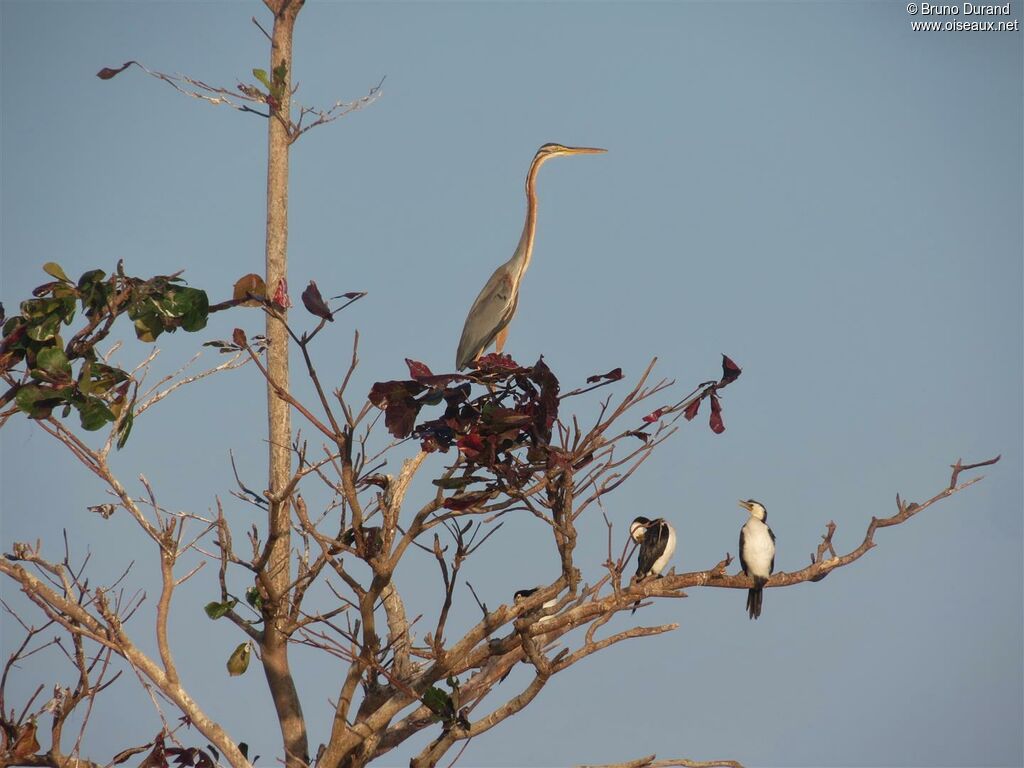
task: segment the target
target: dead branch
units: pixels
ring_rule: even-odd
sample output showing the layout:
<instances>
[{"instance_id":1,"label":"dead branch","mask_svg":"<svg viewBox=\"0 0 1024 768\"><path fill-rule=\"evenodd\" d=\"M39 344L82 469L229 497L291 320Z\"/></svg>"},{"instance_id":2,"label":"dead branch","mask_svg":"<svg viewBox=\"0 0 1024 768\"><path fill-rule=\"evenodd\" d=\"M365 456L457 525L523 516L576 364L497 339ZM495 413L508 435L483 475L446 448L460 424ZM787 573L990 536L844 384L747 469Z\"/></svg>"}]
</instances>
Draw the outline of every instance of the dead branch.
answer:
<instances>
[{"instance_id":1,"label":"dead branch","mask_svg":"<svg viewBox=\"0 0 1024 768\"><path fill-rule=\"evenodd\" d=\"M577 768L672 768L676 767L687 768L743 768L742 764L736 761L729 760L697 761L679 758L675 759L656 760L656 755L652 754L634 760L618 763L594 765L581 765Z\"/></svg>"}]
</instances>

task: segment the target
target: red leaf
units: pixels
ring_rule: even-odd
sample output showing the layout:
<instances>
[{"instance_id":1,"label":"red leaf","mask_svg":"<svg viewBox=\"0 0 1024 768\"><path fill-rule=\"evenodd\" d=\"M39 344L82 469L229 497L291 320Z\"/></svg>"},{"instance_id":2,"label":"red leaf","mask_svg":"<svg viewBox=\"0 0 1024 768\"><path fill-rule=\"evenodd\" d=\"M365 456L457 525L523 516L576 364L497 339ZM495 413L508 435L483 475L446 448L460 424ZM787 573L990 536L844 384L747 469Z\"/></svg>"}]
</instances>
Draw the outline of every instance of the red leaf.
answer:
<instances>
[{"instance_id":1,"label":"red leaf","mask_svg":"<svg viewBox=\"0 0 1024 768\"><path fill-rule=\"evenodd\" d=\"M721 379L718 385L723 387L727 385L738 378L742 371L729 357L723 354L722 364L723 374Z\"/></svg>"},{"instance_id":2,"label":"red leaf","mask_svg":"<svg viewBox=\"0 0 1024 768\"><path fill-rule=\"evenodd\" d=\"M388 381L375 383L371 389L368 398L372 404L385 411L385 425L390 433L395 437L402 439L412 434L416 419L422 406L415 398L424 391L425 387L413 381Z\"/></svg>"},{"instance_id":3,"label":"red leaf","mask_svg":"<svg viewBox=\"0 0 1024 768\"><path fill-rule=\"evenodd\" d=\"M595 375L589 376L585 382L589 384L598 382L602 380L615 381L622 379L623 375L621 367L618 367L604 374Z\"/></svg>"},{"instance_id":4,"label":"red leaf","mask_svg":"<svg viewBox=\"0 0 1024 768\"><path fill-rule=\"evenodd\" d=\"M643 417L643 423L652 423L660 419L664 411L664 408L659 408L651 413Z\"/></svg>"},{"instance_id":5,"label":"red leaf","mask_svg":"<svg viewBox=\"0 0 1024 768\"><path fill-rule=\"evenodd\" d=\"M239 328L235 328L232 335L233 342L239 347L243 347L247 346L247 340L245 332Z\"/></svg>"},{"instance_id":6,"label":"red leaf","mask_svg":"<svg viewBox=\"0 0 1024 768\"><path fill-rule=\"evenodd\" d=\"M446 498L443 503L443 508L455 511L461 511L484 502L493 496L492 492L487 491L476 491Z\"/></svg>"},{"instance_id":7,"label":"red leaf","mask_svg":"<svg viewBox=\"0 0 1024 768\"><path fill-rule=\"evenodd\" d=\"M698 413L702 398L698 397L691 402L684 411L684 416L687 421L691 421Z\"/></svg>"},{"instance_id":8,"label":"red leaf","mask_svg":"<svg viewBox=\"0 0 1024 768\"><path fill-rule=\"evenodd\" d=\"M459 438L456 442L458 448L469 456L471 454L476 454L484 448L484 443L482 437L477 433L469 433Z\"/></svg>"},{"instance_id":9,"label":"red leaf","mask_svg":"<svg viewBox=\"0 0 1024 768\"><path fill-rule=\"evenodd\" d=\"M520 368L519 364L514 361L509 355L500 355L495 352L490 354L481 356L476 361L475 365L478 370L485 371L514 370Z\"/></svg>"},{"instance_id":10,"label":"red leaf","mask_svg":"<svg viewBox=\"0 0 1024 768\"><path fill-rule=\"evenodd\" d=\"M272 303L279 307L279 308L286 309L292 306L292 304L288 295L288 284L286 278L280 278L273 298Z\"/></svg>"},{"instance_id":11,"label":"red leaf","mask_svg":"<svg viewBox=\"0 0 1024 768\"><path fill-rule=\"evenodd\" d=\"M431 370L423 363L407 358L406 357L405 361L409 369L410 375L414 380L419 380L424 377L429 377L433 376Z\"/></svg>"},{"instance_id":12,"label":"red leaf","mask_svg":"<svg viewBox=\"0 0 1024 768\"><path fill-rule=\"evenodd\" d=\"M710 395L711 405L711 412L709 422L710 428L715 434L720 434L726 430L721 415L721 407L718 396L713 393Z\"/></svg>"},{"instance_id":13,"label":"red leaf","mask_svg":"<svg viewBox=\"0 0 1024 768\"><path fill-rule=\"evenodd\" d=\"M104 80L108 80L111 79L131 65L137 63L134 61L129 61L118 68L112 68L106 67L102 69L97 73L97 77Z\"/></svg>"},{"instance_id":14,"label":"red leaf","mask_svg":"<svg viewBox=\"0 0 1024 768\"><path fill-rule=\"evenodd\" d=\"M315 282L311 280L306 288L301 295L301 299L307 311L314 315L329 321L334 322L333 314L324 300Z\"/></svg>"}]
</instances>

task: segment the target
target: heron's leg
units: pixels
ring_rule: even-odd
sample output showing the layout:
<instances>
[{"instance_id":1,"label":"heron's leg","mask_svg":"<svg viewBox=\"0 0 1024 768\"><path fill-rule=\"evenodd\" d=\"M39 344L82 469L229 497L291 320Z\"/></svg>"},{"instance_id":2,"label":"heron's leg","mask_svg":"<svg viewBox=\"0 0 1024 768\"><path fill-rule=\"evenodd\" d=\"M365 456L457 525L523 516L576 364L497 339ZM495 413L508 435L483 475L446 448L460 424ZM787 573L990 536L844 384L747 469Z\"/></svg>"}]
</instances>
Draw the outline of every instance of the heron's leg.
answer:
<instances>
[{"instance_id":1,"label":"heron's leg","mask_svg":"<svg viewBox=\"0 0 1024 768\"><path fill-rule=\"evenodd\" d=\"M496 353L500 355L502 353L508 334L508 324L496 335Z\"/></svg>"}]
</instances>

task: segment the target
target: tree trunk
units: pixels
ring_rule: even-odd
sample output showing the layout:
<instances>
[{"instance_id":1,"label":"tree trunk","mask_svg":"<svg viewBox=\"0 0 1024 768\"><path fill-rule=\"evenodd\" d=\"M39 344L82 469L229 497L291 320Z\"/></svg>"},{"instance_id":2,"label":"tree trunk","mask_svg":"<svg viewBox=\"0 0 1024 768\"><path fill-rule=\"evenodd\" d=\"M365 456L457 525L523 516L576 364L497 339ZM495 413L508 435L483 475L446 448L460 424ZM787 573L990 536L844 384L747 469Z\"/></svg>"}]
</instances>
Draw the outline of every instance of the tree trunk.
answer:
<instances>
[{"instance_id":1,"label":"tree trunk","mask_svg":"<svg viewBox=\"0 0 1024 768\"><path fill-rule=\"evenodd\" d=\"M268 384L269 458L269 487L270 491L269 536L271 549L266 568L269 599L265 615L265 628L261 646L262 662L282 732L286 768L305 768L309 763L308 739L300 701L289 666L287 635L284 630L288 617L287 588L291 581L290 544L290 499L277 496L291 477L290 406L275 395L274 388ZM273 83L278 79L274 71L284 65L284 83L278 104L269 104L266 255L266 283L269 297L274 297L281 286L286 286L287 266L289 156L289 126L292 71L292 43L295 20L302 5L301 0L265 0L274 15L269 77ZM283 322L267 315L266 336L268 341L267 364L270 380L285 390L289 390L289 339Z\"/></svg>"}]
</instances>

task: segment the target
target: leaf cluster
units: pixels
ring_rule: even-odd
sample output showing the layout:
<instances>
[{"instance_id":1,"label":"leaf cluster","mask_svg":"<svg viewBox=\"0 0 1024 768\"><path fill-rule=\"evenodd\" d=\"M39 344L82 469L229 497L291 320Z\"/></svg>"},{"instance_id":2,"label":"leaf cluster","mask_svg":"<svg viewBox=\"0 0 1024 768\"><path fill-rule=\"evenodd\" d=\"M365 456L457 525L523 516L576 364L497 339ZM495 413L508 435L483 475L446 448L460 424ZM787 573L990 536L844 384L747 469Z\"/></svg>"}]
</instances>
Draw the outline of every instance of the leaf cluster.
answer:
<instances>
[{"instance_id":1,"label":"leaf cluster","mask_svg":"<svg viewBox=\"0 0 1024 768\"><path fill-rule=\"evenodd\" d=\"M2 336L0 343L0 375L12 386L0 399L0 407L13 399L18 410L35 419L47 418L59 407L64 418L75 409L85 430L96 430L120 418L118 447L123 447L132 427L132 402L129 396L131 380L128 372L101 360L94 347L107 336L116 318L125 314L132 321L138 340L152 342L165 332L201 330L206 325L210 307L205 291L183 285L183 279L176 275L143 279L125 275L121 261L112 275L94 268L73 281L56 262L44 264L44 271L55 279L33 289L33 298L20 303L20 313L5 320L1 310ZM79 311L85 324L65 343L62 333L73 324Z\"/></svg>"},{"instance_id":2,"label":"leaf cluster","mask_svg":"<svg viewBox=\"0 0 1024 768\"><path fill-rule=\"evenodd\" d=\"M444 507L453 510L464 509L489 497L502 487L518 488L538 470L542 470L557 459L557 451L550 445L552 428L558 416L559 381L541 358L531 367L520 366L507 356L489 355L480 359L475 373L434 375L424 363L407 359L411 379L376 382L369 393L369 401L384 411L386 428L397 438L417 437L425 452L447 452L454 444L466 459L463 475L435 480L442 489L461 491L485 478L473 473L478 469L487 469L495 478L484 490L461 493L446 500ZM418 421L423 408L444 404L444 412L434 418ZM471 399L472 382L486 384L487 392Z\"/></svg>"}]
</instances>

